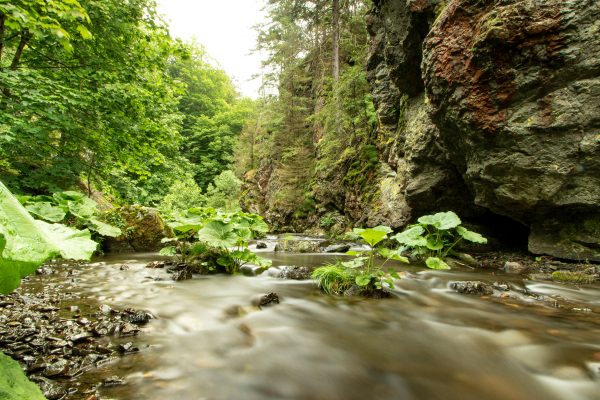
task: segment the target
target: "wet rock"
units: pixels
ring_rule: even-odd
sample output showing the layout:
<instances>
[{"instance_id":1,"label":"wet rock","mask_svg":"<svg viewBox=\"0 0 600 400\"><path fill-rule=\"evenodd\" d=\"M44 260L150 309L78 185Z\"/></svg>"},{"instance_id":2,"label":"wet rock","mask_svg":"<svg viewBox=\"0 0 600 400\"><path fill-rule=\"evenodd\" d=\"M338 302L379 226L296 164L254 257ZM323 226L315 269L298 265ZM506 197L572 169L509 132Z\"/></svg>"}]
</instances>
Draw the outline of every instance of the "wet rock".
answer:
<instances>
[{"instance_id":1,"label":"wet rock","mask_svg":"<svg viewBox=\"0 0 600 400\"><path fill-rule=\"evenodd\" d=\"M461 261L469 266L474 267L478 267L479 263L474 257L467 253L456 253L455 256Z\"/></svg>"},{"instance_id":2,"label":"wet rock","mask_svg":"<svg viewBox=\"0 0 600 400\"><path fill-rule=\"evenodd\" d=\"M47 377L51 377L62 376L66 375L69 370L69 362L64 359L59 359L47 365L42 374Z\"/></svg>"},{"instance_id":3,"label":"wet rock","mask_svg":"<svg viewBox=\"0 0 600 400\"><path fill-rule=\"evenodd\" d=\"M193 278L193 276L192 272L188 268L184 268L184 269L179 270L172 273L171 278L175 281L179 281L188 280Z\"/></svg>"},{"instance_id":4,"label":"wet rock","mask_svg":"<svg viewBox=\"0 0 600 400\"><path fill-rule=\"evenodd\" d=\"M289 240L284 240L278 243L275 247L275 252L281 251L285 252L300 253L316 253L320 252L320 241L310 240L291 239Z\"/></svg>"},{"instance_id":5,"label":"wet rock","mask_svg":"<svg viewBox=\"0 0 600 400\"><path fill-rule=\"evenodd\" d=\"M113 310L110 306L104 304L99 307L100 311L104 314L109 314L114 311Z\"/></svg>"},{"instance_id":6,"label":"wet rock","mask_svg":"<svg viewBox=\"0 0 600 400\"><path fill-rule=\"evenodd\" d=\"M267 243L263 242L257 242L256 245L256 249L264 249L268 248L268 247Z\"/></svg>"},{"instance_id":7,"label":"wet rock","mask_svg":"<svg viewBox=\"0 0 600 400\"><path fill-rule=\"evenodd\" d=\"M489 295L493 294L493 289L492 285L479 281L455 281L449 283L449 288L456 291L458 293L464 294L483 295Z\"/></svg>"},{"instance_id":8,"label":"wet rock","mask_svg":"<svg viewBox=\"0 0 600 400\"><path fill-rule=\"evenodd\" d=\"M148 323L148 322L155 317L150 313L146 311L142 310L137 310L129 308L124 310L122 315L123 319L132 323L140 325Z\"/></svg>"},{"instance_id":9,"label":"wet rock","mask_svg":"<svg viewBox=\"0 0 600 400\"><path fill-rule=\"evenodd\" d=\"M125 384L125 380L124 379L117 376L112 376L103 380L102 385L104 387L111 387L123 385Z\"/></svg>"},{"instance_id":10,"label":"wet rock","mask_svg":"<svg viewBox=\"0 0 600 400\"><path fill-rule=\"evenodd\" d=\"M365 297L375 299L382 299L391 297L390 293L382 289L365 290L365 289L357 285L353 285L348 289L344 292L344 296L349 297Z\"/></svg>"},{"instance_id":11,"label":"wet rock","mask_svg":"<svg viewBox=\"0 0 600 400\"><path fill-rule=\"evenodd\" d=\"M125 264L121 264L123 265L120 265L119 270L124 271L128 270L131 268L127 265Z\"/></svg>"},{"instance_id":12,"label":"wet rock","mask_svg":"<svg viewBox=\"0 0 600 400\"><path fill-rule=\"evenodd\" d=\"M30 376L30 379L37 384L40 388L44 396L49 400L58 400L64 398L67 393L66 389L62 386L51 380L40 376Z\"/></svg>"},{"instance_id":13,"label":"wet rock","mask_svg":"<svg viewBox=\"0 0 600 400\"><path fill-rule=\"evenodd\" d=\"M508 291L510 290L510 286L508 283L500 282L494 282L492 285L493 289L501 291Z\"/></svg>"},{"instance_id":14,"label":"wet rock","mask_svg":"<svg viewBox=\"0 0 600 400\"><path fill-rule=\"evenodd\" d=\"M125 322L121 327L121 336L128 336L137 334L141 330L137 326L132 324L133 323Z\"/></svg>"},{"instance_id":15,"label":"wet rock","mask_svg":"<svg viewBox=\"0 0 600 400\"><path fill-rule=\"evenodd\" d=\"M79 307L77 306L70 306L69 309L71 313L79 313L80 311Z\"/></svg>"},{"instance_id":16,"label":"wet rock","mask_svg":"<svg viewBox=\"0 0 600 400\"><path fill-rule=\"evenodd\" d=\"M277 304L281 303L279 297L276 293L272 292L267 294L261 295L253 299L252 300L251 304L257 307L260 308Z\"/></svg>"},{"instance_id":17,"label":"wet rock","mask_svg":"<svg viewBox=\"0 0 600 400\"><path fill-rule=\"evenodd\" d=\"M270 276L282 279L303 280L309 280L312 272L310 268L302 266L282 266L278 268L270 268L268 271L269 276Z\"/></svg>"},{"instance_id":18,"label":"wet rock","mask_svg":"<svg viewBox=\"0 0 600 400\"><path fill-rule=\"evenodd\" d=\"M524 265L518 262L516 262L506 261L503 267L503 270L508 273L520 274L525 272L528 268Z\"/></svg>"},{"instance_id":19,"label":"wet rock","mask_svg":"<svg viewBox=\"0 0 600 400\"><path fill-rule=\"evenodd\" d=\"M45 266L42 266L36 270L36 274L41 275L51 275L55 273L54 270L49 267Z\"/></svg>"},{"instance_id":20,"label":"wet rock","mask_svg":"<svg viewBox=\"0 0 600 400\"><path fill-rule=\"evenodd\" d=\"M265 267L261 267L256 265L246 264L241 267L240 270L241 273L246 276L255 276L259 275L267 269Z\"/></svg>"},{"instance_id":21,"label":"wet rock","mask_svg":"<svg viewBox=\"0 0 600 400\"><path fill-rule=\"evenodd\" d=\"M67 340L71 342L76 343L83 341L93 336L94 335L90 332L86 331L80 331L80 332L69 334L66 338Z\"/></svg>"},{"instance_id":22,"label":"wet rock","mask_svg":"<svg viewBox=\"0 0 600 400\"><path fill-rule=\"evenodd\" d=\"M351 246L350 244L333 244L335 245L330 245L324 248L322 252L329 253L345 253L350 250Z\"/></svg>"},{"instance_id":23,"label":"wet rock","mask_svg":"<svg viewBox=\"0 0 600 400\"><path fill-rule=\"evenodd\" d=\"M165 262L163 261L154 261L145 265L145 268L157 269L158 268L164 268L165 266Z\"/></svg>"},{"instance_id":24,"label":"wet rock","mask_svg":"<svg viewBox=\"0 0 600 400\"><path fill-rule=\"evenodd\" d=\"M139 352L139 348L135 347L132 342L127 342L129 343L121 344L118 347L118 351L123 354Z\"/></svg>"}]
</instances>

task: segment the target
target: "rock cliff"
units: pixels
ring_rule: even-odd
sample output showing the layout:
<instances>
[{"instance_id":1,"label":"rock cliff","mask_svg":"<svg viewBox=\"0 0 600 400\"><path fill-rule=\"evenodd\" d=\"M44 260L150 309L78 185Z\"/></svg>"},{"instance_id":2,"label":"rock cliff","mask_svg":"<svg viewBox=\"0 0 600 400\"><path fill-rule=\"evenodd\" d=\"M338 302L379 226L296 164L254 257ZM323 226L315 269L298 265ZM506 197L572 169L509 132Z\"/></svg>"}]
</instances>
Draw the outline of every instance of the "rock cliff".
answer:
<instances>
[{"instance_id":1,"label":"rock cliff","mask_svg":"<svg viewBox=\"0 0 600 400\"><path fill-rule=\"evenodd\" d=\"M600 78L600 0L453 0L445 2L418 0L377 0L368 21L373 43L369 65L369 75L381 119L381 134L394 137L396 147L387 149L388 158L395 158L405 177L404 194L414 213L419 206L457 208L461 205L475 212L482 208L530 227L529 248L533 253L544 253L567 258L600 260ZM418 119L418 128L411 131Z\"/></svg>"}]
</instances>

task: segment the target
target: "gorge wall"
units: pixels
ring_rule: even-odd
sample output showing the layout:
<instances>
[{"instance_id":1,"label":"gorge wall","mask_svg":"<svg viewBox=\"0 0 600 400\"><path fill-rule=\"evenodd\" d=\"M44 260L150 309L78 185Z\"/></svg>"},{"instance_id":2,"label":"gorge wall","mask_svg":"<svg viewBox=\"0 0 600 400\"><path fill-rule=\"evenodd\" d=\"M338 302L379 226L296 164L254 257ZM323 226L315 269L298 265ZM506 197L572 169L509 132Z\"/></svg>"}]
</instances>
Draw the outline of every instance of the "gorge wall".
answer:
<instances>
[{"instance_id":1,"label":"gorge wall","mask_svg":"<svg viewBox=\"0 0 600 400\"><path fill-rule=\"evenodd\" d=\"M453 209L463 218L476 220L492 216L504 217L529 230L528 246L531 252L572 259L600 261L600 0L378 0L367 17L367 27L371 38L367 74L378 117L378 129L373 141L378 159L366 185L359 190L344 186L341 178L347 171L338 172L339 179L328 184L338 188L336 205L324 206L316 183L312 194L317 202L314 212L301 223L288 223L286 227L300 229L316 224L325 213L334 213L340 224L374 225L381 223L400 228L424 213ZM269 214L269 208L257 206L269 183L259 171L257 179L263 181L262 192L252 189L255 210Z\"/></svg>"}]
</instances>

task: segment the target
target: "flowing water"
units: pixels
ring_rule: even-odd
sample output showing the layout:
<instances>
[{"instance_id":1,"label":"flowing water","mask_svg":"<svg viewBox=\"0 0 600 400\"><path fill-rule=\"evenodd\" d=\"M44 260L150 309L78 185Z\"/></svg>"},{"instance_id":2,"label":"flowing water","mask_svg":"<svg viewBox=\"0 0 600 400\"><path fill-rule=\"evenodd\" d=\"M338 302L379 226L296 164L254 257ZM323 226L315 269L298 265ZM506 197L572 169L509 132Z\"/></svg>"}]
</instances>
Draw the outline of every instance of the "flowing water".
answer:
<instances>
[{"instance_id":1,"label":"flowing water","mask_svg":"<svg viewBox=\"0 0 600 400\"><path fill-rule=\"evenodd\" d=\"M141 254L102 259L77 270L73 278L82 299L92 298L116 308L143 308L157 316L135 340L140 352L86 373L90 376L122 376L127 385L103 389L102 399L138 400L257 399L567 399L600 399L600 286L577 287L529 281L492 271L461 271L437 272L415 267L399 267L410 275L398 282L393 298L380 300L334 297L321 294L311 282L284 280L263 276L195 276L193 280L173 283L165 271L143 268L155 255ZM514 289L508 298L460 295L448 289L448 282L454 280L509 281ZM268 250L261 255L274 258L275 264L316 266L335 258L329 255L300 255L273 253ZM274 291L281 297L281 303L261 310L250 305L253 297ZM555 308L552 301L540 301L543 296L574 300L578 306ZM123 272L118 267L124 263L131 267Z\"/></svg>"}]
</instances>

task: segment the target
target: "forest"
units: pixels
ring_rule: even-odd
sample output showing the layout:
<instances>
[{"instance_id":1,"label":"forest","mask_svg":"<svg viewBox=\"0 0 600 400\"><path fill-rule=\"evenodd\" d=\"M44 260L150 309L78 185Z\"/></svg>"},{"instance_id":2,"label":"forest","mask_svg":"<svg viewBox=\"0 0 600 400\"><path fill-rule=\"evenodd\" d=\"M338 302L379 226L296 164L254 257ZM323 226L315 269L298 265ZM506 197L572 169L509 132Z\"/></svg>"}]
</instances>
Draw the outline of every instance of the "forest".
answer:
<instances>
[{"instance_id":1,"label":"forest","mask_svg":"<svg viewBox=\"0 0 600 400\"><path fill-rule=\"evenodd\" d=\"M600 375L598 299L600 274L600 94L600 2L596 0L265 0L256 2L265 18L255 24L256 51L264 55L257 98L241 96L235 81L197 39L178 39L156 0L0 0L0 399L272 399L433 399L595 399ZM215 15L227 29L228 15Z\"/></svg>"}]
</instances>

